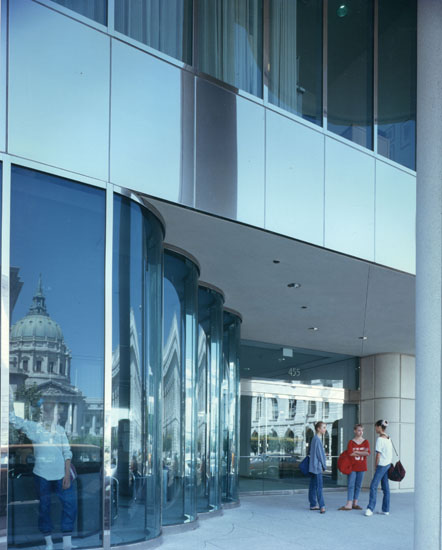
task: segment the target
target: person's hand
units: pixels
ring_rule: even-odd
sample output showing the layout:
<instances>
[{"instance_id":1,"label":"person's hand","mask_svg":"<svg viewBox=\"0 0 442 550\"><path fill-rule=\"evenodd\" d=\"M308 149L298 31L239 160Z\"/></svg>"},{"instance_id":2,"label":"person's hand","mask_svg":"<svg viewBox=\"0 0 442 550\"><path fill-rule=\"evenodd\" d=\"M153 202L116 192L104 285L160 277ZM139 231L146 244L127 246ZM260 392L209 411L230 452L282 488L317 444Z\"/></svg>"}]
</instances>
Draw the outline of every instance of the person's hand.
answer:
<instances>
[{"instance_id":1,"label":"person's hand","mask_svg":"<svg viewBox=\"0 0 442 550\"><path fill-rule=\"evenodd\" d=\"M69 489L70 485L71 485L70 474L65 474L65 475L62 482L62 487L64 490Z\"/></svg>"}]
</instances>

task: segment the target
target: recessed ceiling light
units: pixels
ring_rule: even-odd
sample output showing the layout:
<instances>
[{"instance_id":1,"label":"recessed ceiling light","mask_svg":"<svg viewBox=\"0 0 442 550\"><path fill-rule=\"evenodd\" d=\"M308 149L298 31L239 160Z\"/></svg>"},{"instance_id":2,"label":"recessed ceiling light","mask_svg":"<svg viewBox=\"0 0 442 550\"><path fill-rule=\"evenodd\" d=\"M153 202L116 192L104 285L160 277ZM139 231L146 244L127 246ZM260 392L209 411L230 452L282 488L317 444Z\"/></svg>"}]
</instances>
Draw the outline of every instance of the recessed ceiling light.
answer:
<instances>
[{"instance_id":1,"label":"recessed ceiling light","mask_svg":"<svg viewBox=\"0 0 442 550\"><path fill-rule=\"evenodd\" d=\"M367 336L361 336L357 338L361 339L359 340L367 340Z\"/></svg>"},{"instance_id":2,"label":"recessed ceiling light","mask_svg":"<svg viewBox=\"0 0 442 550\"><path fill-rule=\"evenodd\" d=\"M281 261L276 259L274 260L273 261L274 264L279 264L280 262Z\"/></svg>"},{"instance_id":3,"label":"recessed ceiling light","mask_svg":"<svg viewBox=\"0 0 442 550\"><path fill-rule=\"evenodd\" d=\"M301 286L301 284L299 283L289 283L287 286L290 288L300 288Z\"/></svg>"},{"instance_id":4,"label":"recessed ceiling light","mask_svg":"<svg viewBox=\"0 0 442 550\"><path fill-rule=\"evenodd\" d=\"M309 327L309 330L313 331L317 331L320 329L317 327Z\"/></svg>"}]
</instances>

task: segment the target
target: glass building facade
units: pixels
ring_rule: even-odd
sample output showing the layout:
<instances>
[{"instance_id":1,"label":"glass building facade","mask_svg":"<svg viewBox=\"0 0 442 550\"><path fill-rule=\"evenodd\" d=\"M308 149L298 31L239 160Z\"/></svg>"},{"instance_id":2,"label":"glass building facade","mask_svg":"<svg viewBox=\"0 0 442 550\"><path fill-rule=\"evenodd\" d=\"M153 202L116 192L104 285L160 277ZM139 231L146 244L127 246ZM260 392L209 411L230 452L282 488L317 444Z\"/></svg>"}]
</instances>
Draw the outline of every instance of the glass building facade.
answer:
<instances>
[{"instance_id":1,"label":"glass building facade","mask_svg":"<svg viewBox=\"0 0 442 550\"><path fill-rule=\"evenodd\" d=\"M412 273L415 205L416 47L416 1L375 0L339 2L315 0L83 0L11 0L2 3L1 55L0 86L1 294L0 549L43 546L45 535L58 545L63 536L72 536L74 547L108 549L140 543L156 545L160 534L239 502L239 493L303 488L298 466L309 447L315 421L322 419L329 425L324 442L327 455L326 485L341 484L335 461L358 416L358 403L350 397L359 389L358 358L241 340L241 315L226 308L222 290L200 281L198 259L164 241L167 224L150 203L187 206L201 212L237 221L323 247L357 257L358 266L373 261ZM209 236L196 229L190 239L206 241L202 249L223 258ZM222 288L227 269L236 276L234 260L228 254L217 283ZM261 308L273 298L254 295Z\"/></svg>"},{"instance_id":2,"label":"glass building facade","mask_svg":"<svg viewBox=\"0 0 442 550\"><path fill-rule=\"evenodd\" d=\"M162 2L158 0L116 0L113 4L112 30L181 62L234 88L323 128L328 131L411 169L415 170L416 94L416 0L357 0L339 1L269 0L265 10L263 0L215 0L194 5L192 0ZM103 25L107 24L107 0L76 1L54 0L60 4Z\"/></svg>"},{"instance_id":3,"label":"glass building facade","mask_svg":"<svg viewBox=\"0 0 442 550\"><path fill-rule=\"evenodd\" d=\"M72 537L76 547L112 547L157 539L163 527L195 522L198 513L219 510L223 502L238 500L237 462L239 383L238 363L240 328L238 317L223 312L223 293L209 285L198 287L199 263L184 251L163 244L164 223L156 212L132 193L119 187L101 187L9 163L7 184L1 196L6 198L7 226L3 224L2 235L10 232L10 247L1 250L3 260L10 251L8 285L2 285L2 300L9 299L9 343L2 342L2 352L9 348L9 370L3 366L2 400L7 397L2 417L2 438L7 437L1 472L2 521L7 520L7 547L31 548L66 537ZM2 323L8 318L3 307Z\"/></svg>"}]
</instances>

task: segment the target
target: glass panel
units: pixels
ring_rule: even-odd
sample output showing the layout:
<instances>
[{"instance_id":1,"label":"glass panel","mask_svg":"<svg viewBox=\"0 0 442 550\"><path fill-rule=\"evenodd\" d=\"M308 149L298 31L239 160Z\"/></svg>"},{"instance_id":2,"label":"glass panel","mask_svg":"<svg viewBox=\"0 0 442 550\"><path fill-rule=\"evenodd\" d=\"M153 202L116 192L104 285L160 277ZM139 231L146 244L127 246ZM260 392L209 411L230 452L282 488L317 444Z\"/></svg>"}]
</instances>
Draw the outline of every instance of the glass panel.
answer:
<instances>
[{"instance_id":1,"label":"glass panel","mask_svg":"<svg viewBox=\"0 0 442 550\"><path fill-rule=\"evenodd\" d=\"M199 325L198 352L197 387L198 415L197 440L197 501L198 513L218 509L221 503L220 480L220 428L219 424L220 416L220 392L223 330L223 298L219 293L204 287L199 287L198 294L198 321Z\"/></svg>"},{"instance_id":2,"label":"glass panel","mask_svg":"<svg viewBox=\"0 0 442 550\"><path fill-rule=\"evenodd\" d=\"M101 24L106 25L107 23L107 0L53 0L53 1Z\"/></svg>"},{"instance_id":3,"label":"glass panel","mask_svg":"<svg viewBox=\"0 0 442 550\"><path fill-rule=\"evenodd\" d=\"M112 461L111 482L112 502L111 522L111 544L116 545L149 539L158 535L160 528L160 475L158 445L160 420L158 390L160 383L161 355L161 312L162 268L161 257L162 235L160 224L153 215L129 199L114 195L113 333L112 388Z\"/></svg>"},{"instance_id":4,"label":"glass panel","mask_svg":"<svg viewBox=\"0 0 442 550\"><path fill-rule=\"evenodd\" d=\"M164 256L164 327L163 350L163 452L162 456L163 476L163 484L162 519L163 525L172 525L194 520L196 516L195 463L195 432L194 428L196 415L194 389L196 355L197 289L198 270L194 264L182 256L166 250Z\"/></svg>"},{"instance_id":5,"label":"glass panel","mask_svg":"<svg viewBox=\"0 0 442 550\"><path fill-rule=\"evenodd\" d=\"M328 130L346 138L360 145L372 149L373 142L373 0L350 0L344 3L340 0L329 0L328 8Z\"/></svg>"},{"instance_id":6,"label":"glass panel","mask_svg":"<svg viewBox=\"0 0 442 550\"><path fill-rule=\"evenodd\" d=\"M376 161L376 179L375 258L376 263L390 266L409 273L415 273L416 267L416 243L415 230L416 208L416 177L382 161Z\"/></svg>"},{"instance_id":7,"label":"glass panel","mask_svg":"<svg viewBox=\"0 0 442 550\"><path fill-rule=\"evenodd\" d=\"M378 152L382 155L410 168L415 169L416 126L417 44L417 0L379 0L379 8L378 91Z\"/></svg>"},{"instance_id":8,"label":"glass panel","mask_svg":"<svg viewBox=\"0 0 442 550\"><path fill-rule=\"evenodd\" d=\"M10 340L10 431L8 495L9 517L8 543L10 547L45 546L45 536L54 535L53 543L60 541L60 532L66 537L74 536L76 547L101 546L103 513L102 506L103 387L104 371L104 258L105 228L105 191L24 168L12 167L11 227L11 269L21 279L12 304ZM71 546L68 538L63 545Z\"/></svg>"},{"instance_id":9,"label":"glass panel","mask_svg":"<svg viewBox=\"0 0 442 550\"><path fill-rule=\"evenodd\" d=\"M295 348L282 348L278 345L242 340L240 349L241 378L251 380L277 380L304 385L336 388L359 389L359 363L357 358L349 356ZM263 398L258 397L253 407L253 419L257 421L263 416L266 403ZM300 403L293 397L287 405L287 414L293 419L299 412ZM272 413L276 416L281 409L273 403ZM310 407L316 407L315 400ZM280 411L278 418L282 417Z\"/></svg>"},{"instance_id":10,"label":"glass panel","mask_svg":"<svg viewBox=\"0 0 442 550\"><path fill-rule=\"evenodd\" d=\"M127 186L127 174L131 173L131 187L143 193L180 203L183 190L182 170L183 154L182 145L187 140L184 132L185 108L183 104L185 91L183 73L180 69L120 41L114 41L112 48L112 82L111 145L111 181L123 187ZM150 174L151 178L146 178L146 173Z\"/></svg>"},{"instance_id":11,"label":"glass panel","mask_svg":"<svg viewBox=\"0 0 442 550\"><path fill-rule=\"evenodd\" d=\"M221 485L223 502L233 502L238 500L239 434L239 351L241 322L239 317L224 311L223 369L221 391L221 435L222 439L221 460Z\"/></svg>"},{"instance_id":12,"label":"glass panel","mask_svg":"<svg viewBox=\"0 0 442 550\"><path fill-rule=\"evenodd\" d=\"M322 123L322 0L314 0L307 2L303 0L270 0L270 25L269 30L270 50L269 85L269 102L321 126Z\"/></svg>"},{"instance_id":13,"label":"glass panel","mask_svg":"<svg viewBox=\"0 0 442 550\"><path fill-rule=\"evenodd\" d=\"M155 49L191 65L192 61L192 0L115 0L115 29L124 34Z\"/></svg>"},{"instance_id":14,"label":"glass panel","mask_svg":"<svg viewBox=\"0 0 442 550\"><path fill-rule=\"evenodd\" d=\"M375 226L374 222L375 184L375 159L371 156L348 145L326 136L325 183L325 237L324 246L336 250L373 261L374 257L374 234Z\"/></svg>"},{"instance_id":15,"label":"glass panel","mask_svg":"<svg viewBox=\"0 0 442 550\"><path fill-rule=\"evenodd\" d=\"M110 39L108 35L63 15L37 2L15 1L9 3L8 94L8 153L89 176L104 181L108 181L109 151L110 50ZM25 92L32 81L32 94Z\"/></svg>"},{"instance_id":16,"label":"glass panel","mask_svg":"<svg viewBox=\"0 0 442 550\"><path fill-rule=\"evenodd\" d=\"M235 87L262 98L262 51L263 45L262 0L212 0L208 2L199 2L198 25L199 70L206 73Z\"/></svg>"},{"instance_id":17,"label":"glass panel","mask_svg":"<svg viewBox=\"0 0 442 550\"><path fill-rule=\"evenodd\" d=\"M266 112L266 187L265 201L266 205L266 229L323 246L324 200L324 137L321 133L271 111Z\"/></svg>"}]
</instances>

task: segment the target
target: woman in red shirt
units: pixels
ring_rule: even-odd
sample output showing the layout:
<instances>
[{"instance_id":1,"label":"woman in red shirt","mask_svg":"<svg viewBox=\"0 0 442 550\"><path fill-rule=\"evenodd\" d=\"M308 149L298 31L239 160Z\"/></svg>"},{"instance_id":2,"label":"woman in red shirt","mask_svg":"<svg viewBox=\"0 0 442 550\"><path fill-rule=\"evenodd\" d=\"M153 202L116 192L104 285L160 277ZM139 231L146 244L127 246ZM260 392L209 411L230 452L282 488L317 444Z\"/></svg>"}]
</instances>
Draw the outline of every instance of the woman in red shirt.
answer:
<instances>
[{"instance_id":1,"label":"woman in red shirt","mask_svg":"<svg viewBox=\"0 0 442 550\"><path fill-rule=\"evenodd\" d=\"M356 424L354 428L355 437L348 442L347 450L352 462L352 470L348 477L348 499L346 505L338 509L341 510L350 510L352 509L363 510L358 504L358 499L365 471L367 471L367 457L370 453L370 446L368 440L363 438L363 426L360 424Z\"/></svg>"}]
</instances>

